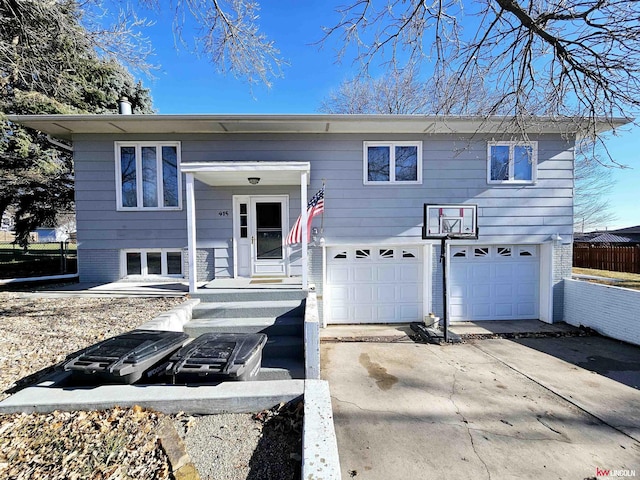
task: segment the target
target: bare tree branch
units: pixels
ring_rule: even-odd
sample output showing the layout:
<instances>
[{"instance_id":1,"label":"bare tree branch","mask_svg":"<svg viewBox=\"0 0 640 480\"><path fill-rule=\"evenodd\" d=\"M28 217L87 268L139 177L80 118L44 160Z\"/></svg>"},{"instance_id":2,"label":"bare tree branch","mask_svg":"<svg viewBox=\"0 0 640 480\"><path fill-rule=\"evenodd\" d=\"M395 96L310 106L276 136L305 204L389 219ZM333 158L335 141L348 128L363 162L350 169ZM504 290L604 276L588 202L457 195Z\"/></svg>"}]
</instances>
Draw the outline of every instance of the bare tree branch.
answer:
<instances>
[{"instance_id":1,"label":"bare tree branch","mask_svg":"<svg viewBox=\"0 0 640 480\"><path fill-rule=\"evenodd\" d=\"M191 48L197 53L206 58L222 72L231 74L238 78L244 79L251 85L260 83L270 87L274 79L282 76L282 68L287 65L274 42L259 30L259 3L254 0L171 0L170 4L174 12L174 30L183 45ZM198 27L198 33L193 40L185 38L184 26L187 19L195 22ZM161 6L159 0L137 0L147 7L157 9Z\"/></svg>"},{"instance_id":2,"label":"bare tree branch","mask_svg":"<svg viewBox=\"0 0 640 480\"><path fill-rule=\"evenodd\" d=\"M443 107L431 113L448 114L451 103L445 100L451 91L466 91L465 97L472 97L471 87L477 86L479 80L495 94L493 103L484 113L509 115L521 119L537 115L551 117L580 117L584 119L581 135L596 139L602 123L640 110L640 2L629 0L565 0L560 2L547 0L485 0L477 2L464 2L460 0L385 0L359 0L339 9L340 21L325 30L324 42L337 36L342 47L338 55L344 55L352 49L363 73L373 64L429 64L433 69L433 85L449 87L433 91L442 98L434 103ZM457 19L463 16L478 19L465 32Z\"/></svg>"}]
</instances>

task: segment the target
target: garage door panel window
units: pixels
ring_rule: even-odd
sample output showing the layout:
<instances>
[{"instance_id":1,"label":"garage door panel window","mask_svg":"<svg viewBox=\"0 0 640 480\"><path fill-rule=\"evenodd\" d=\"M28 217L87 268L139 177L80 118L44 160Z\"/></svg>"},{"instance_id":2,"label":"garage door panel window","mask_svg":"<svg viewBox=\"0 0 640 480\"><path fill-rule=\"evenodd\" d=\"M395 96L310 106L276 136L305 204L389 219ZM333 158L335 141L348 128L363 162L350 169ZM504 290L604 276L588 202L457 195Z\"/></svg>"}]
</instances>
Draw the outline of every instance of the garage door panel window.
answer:
<instances>
[{"instance_id":1,"label":"garage door panel window","mask_svg":"<svg viewBox=\"0 0 640 480\"><path fill-rule=\"evenodd\" d=\"M358 259L368 259L370 256L370 250L368 249L360 249L355 251L355 258Z\"/></svg>"},{"instance_id":2,"label":"garage door panel window","mask_svg":"<svg viewBox=\"0 0 640 480\"><path fill-rule=\"evenodd\" d=\"M465 247L451 247L451 253L453 258L466 258L467 254L467 248Z\"/></svg>"}]
</instances>

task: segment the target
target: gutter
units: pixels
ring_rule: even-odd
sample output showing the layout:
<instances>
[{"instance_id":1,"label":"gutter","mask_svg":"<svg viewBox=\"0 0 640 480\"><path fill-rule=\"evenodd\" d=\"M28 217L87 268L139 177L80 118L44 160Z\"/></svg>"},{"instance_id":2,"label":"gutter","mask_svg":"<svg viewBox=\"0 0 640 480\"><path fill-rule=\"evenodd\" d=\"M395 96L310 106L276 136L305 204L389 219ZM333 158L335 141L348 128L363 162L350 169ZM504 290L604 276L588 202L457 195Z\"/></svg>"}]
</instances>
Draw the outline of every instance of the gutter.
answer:
<instances>
[{"instance_id":1,"label":"gutter","mask_svg":"<svg viewBox=\"0 0 640 480\"><path fill-rule=\"evenodd\" d=\"M63 143L55 139L49 134L47 134L46 137L47 141L56 146L60 148L64 149L68 151L73 152L73 146Z\"/></svg>"}]
</instances>

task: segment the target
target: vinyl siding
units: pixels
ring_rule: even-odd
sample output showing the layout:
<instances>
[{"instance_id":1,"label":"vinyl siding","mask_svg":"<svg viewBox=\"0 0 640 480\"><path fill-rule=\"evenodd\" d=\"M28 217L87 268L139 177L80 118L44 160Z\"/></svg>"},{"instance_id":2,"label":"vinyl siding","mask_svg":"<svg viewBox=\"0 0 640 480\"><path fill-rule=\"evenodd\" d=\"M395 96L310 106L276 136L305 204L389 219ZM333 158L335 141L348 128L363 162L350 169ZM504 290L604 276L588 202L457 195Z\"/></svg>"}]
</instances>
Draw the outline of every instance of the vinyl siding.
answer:
<instances>
[{"instance_id":1,"label":"vinyl siding","mask_svg":"<svg viewBox=\"0 0 640 480\"><path fill-rule=\"evenodd\" d=\"M470 141L455 135L421 135L247 134L142 136L124 135L82 135L74 137L79 247L94 250L132 248L185 248L186 244L186 211L148 211L116 212L116 193L114 141L181 141L181 159L183 163L213 161L307 161L311 163L311 183L308 189L309 197L326 181L324 232L327 245L346 243L421 243L423 203L474 203L478 205L478 219L481 243L539 243L547 241L554 232L568 239L572 234L573 190L573 150L570 142L557 135L532 136L538 143L538 179L535 185L488 185L486 180L487 160L487 141L501 139L477 135ZM196 181L197 248L214 248L215 274L222 276L232 275L232 217L219 217L219 210L232 211L232 196L246 194L289 194L289 226L299 215L300 191L298 186L271 187L255 186L215 188ZM363 141L423 141L423 183L419 185L363 185ZM299 270L299 254L292 270ZM313 226L320 226L317 218Z\"/></svg>"}]
</instances>

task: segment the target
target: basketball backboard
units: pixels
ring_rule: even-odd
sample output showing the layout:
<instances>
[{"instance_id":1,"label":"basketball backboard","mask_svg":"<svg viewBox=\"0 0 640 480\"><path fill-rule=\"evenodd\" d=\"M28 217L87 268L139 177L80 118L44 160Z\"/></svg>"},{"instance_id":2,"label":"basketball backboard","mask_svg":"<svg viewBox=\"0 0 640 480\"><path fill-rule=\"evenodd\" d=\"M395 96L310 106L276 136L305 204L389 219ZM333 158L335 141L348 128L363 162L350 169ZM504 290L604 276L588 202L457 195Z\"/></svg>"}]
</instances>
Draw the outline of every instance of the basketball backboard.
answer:
<instances>
[{"instance_id":1,"label":"basketball backboard","mask_svg":"<svg viewBox=\"0 0 640 480\"><path fill-rule=\"evenodd\" d=\"M423 239L450 238L477 238L477 206L468 204L453 205L451 204L424 204L424 212Z\"/></svg>"}]
</instances>

